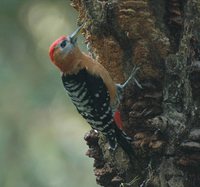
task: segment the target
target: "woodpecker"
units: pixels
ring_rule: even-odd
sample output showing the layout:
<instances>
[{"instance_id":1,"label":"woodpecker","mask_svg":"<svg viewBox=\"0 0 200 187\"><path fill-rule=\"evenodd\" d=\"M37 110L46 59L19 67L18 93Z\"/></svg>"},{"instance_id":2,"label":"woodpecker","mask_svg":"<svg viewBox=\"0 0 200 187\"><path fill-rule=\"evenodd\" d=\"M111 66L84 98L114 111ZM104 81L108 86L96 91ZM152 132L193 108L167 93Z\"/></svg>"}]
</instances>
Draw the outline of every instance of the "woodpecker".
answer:
<instances>
[{"instance_id":1,"label":"woodpecker","mask_svg":"<svg viewBox=\"0 0 200 187\"><path fill-rule=\"evenodd\" d=\"M116 84L114 83L108 72L101 64L97 62L88 55L80 51L77 45L77 38L83 26L81 26L74 32L68 36L62 36L52 43L49 49L49 55L52 62L61 72L61 76L63 85L71 99L73 103L78 111L82 116L90 125L92 129L99 131L106 137L109 144L109 148L114 151L119 143L124 150L124 151L130 154L133 154L133 149L131 145L131 138L126 135L115 123L120 121L119 114L117 113L113 115L113 109L118 105L119 101L119 93L127 83L127 81L124 85ZM118 120L114 121L114 115Z\"/></svg>"}]
</instances>

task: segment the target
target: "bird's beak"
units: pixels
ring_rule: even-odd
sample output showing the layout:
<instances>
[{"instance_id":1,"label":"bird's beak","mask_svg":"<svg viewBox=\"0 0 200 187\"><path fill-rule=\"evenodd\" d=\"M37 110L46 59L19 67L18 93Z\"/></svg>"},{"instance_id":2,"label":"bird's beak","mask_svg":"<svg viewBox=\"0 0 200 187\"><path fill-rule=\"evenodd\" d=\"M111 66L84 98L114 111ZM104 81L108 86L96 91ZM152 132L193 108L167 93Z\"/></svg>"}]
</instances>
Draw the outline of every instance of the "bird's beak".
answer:
<instances>
[{"instance_id":1,"label":"bird's beak","mask_svg":"<svg viewBox=\"0 0 200 187\"><path fill-rule=\"evenodd\" d=\"M74 44L76 43L78 36L81 32L83 28L83 25L85 24L83 24L77 28L69 37L71 43Z\"/></svg>"}]
</instances>

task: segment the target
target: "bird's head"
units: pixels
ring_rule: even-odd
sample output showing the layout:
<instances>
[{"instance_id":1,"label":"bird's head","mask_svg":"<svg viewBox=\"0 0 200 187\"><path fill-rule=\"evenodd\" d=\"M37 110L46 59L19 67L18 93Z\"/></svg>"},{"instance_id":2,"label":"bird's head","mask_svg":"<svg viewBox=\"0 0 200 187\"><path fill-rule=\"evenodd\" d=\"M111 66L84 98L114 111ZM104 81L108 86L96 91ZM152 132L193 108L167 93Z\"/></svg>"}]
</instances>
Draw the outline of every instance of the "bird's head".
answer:
<instances>
[{"instance_id":1,"label":"bird's head","mask_svg":"<svg viewBox=\"0 0 200 187\"><path fill-rule=\"evenodd\" d=\"M79 49L76 44L77 44L77 40L78 36L81 31L83 26L80 26L77 30L70 35L68 36L62 36L52 43L49 49L49 55L52 62L54 64L62 71L60 72L68 72L72 71L72 67L73 69L76 65L77 59L81 53Z\"/></svg>"}]
</instances>

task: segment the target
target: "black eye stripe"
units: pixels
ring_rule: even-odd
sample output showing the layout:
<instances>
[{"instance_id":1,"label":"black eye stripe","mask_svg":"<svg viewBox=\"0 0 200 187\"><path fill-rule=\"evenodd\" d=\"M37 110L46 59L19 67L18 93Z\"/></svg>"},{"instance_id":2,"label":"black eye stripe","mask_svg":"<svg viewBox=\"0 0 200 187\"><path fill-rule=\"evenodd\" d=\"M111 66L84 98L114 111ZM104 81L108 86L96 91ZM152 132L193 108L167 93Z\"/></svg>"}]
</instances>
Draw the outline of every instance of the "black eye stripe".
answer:
<instances>
[{"instance_id":1,"label":"black eye stripe","mask_svg":"<svg viewBox=\"0 0 200 187\"><path fill-rule=\"evenodd\" d=\"M60 45L62 49L63 48L66 46L67 42L65 39L64 41L62 41Z\"/></svg>"}]
</instances>

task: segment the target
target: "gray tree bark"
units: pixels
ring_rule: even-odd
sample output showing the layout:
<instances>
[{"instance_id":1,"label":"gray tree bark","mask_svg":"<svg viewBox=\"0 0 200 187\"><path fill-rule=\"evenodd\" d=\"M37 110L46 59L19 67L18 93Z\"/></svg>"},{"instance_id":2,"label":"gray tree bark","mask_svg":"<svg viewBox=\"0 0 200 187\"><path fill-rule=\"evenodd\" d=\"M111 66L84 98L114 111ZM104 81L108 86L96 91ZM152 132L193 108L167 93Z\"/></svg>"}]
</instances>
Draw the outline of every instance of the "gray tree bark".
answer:
<instances>
[{"instance_id":1,"label":"gray tree bark","mask_svg":"<svg viewBox=\"0 0 200 187\"><path fill-rule=\"evenodd\" d=\"M196 187L200 186L200 127L199 123L200 119L200 0L194 0L84 0L72 0L72 5L79 13L79 24L85 23L84 28L84 35L87 43L94 58L105 66L113 78L117 82L123 82L129 75L134 65L138 65L140 69L138 73L137 78L143 88L142 89L134 84L128 86L124 93L120 109L124 125L124 131L133 138L133 147L135 151L135 158L129 156L120 147L113 153L109 152L105 138L93 131L88 132L85 136L89 148L87 155L95 159L94 164L94 172L99 185L107 187L129 186L140 187Z\"/></svg>"}]
</instances>

